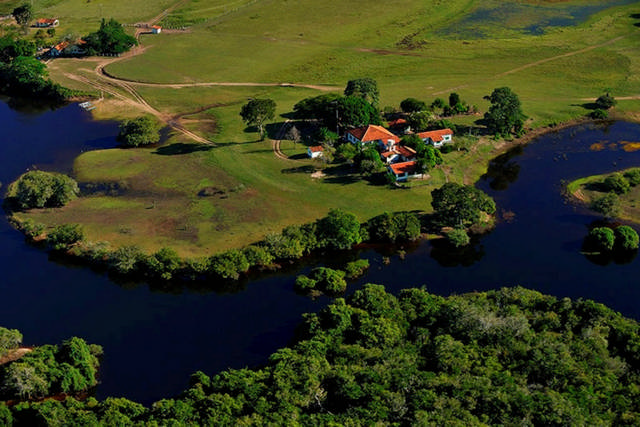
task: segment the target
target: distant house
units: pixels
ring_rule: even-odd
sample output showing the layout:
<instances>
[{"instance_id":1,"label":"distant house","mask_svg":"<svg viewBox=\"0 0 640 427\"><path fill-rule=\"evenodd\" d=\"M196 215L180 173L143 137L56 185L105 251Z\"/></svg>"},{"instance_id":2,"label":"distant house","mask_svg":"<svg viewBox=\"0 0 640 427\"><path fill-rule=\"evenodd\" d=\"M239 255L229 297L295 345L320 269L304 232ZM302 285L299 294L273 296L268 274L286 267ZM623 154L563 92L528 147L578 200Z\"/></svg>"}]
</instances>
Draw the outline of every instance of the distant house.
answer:
<instances>
[{"instance_id":1,"label":"distant house","mask_svg":"<svg viewBox=\"0 0 640 427\"><path fill-rule=\"evenodd\" d=\"M416 156L416 151L411 148L400 145L393 145L390 149L381 153L382 160L388 164L400 162L404 162L411 161L415 160Z\"/></svg>"},{"instance_id":2,"label":"distant house","mask_svg":"<svg viewBox=\"0 0 640 427\"><path fill-rule=\"evenodd\" d=\"M162 27L157 25L153 25L151 28L152 35L153 34L160 34L162 30Z\"/></svg>"},{"instance_id":3,"label":"distant house","mask_svg":"<svg viewBox=\"0 0 640 427\"><path fill-rule=\"evenodd\" d=\"M446 143L452 143L453 130L447 128L438 130L423 132L417 134L422 140L429 144L433 144L435 147L439 147Z\"/></svg>"},{"instance_id":4,"label":"distant house","mask_svg":"<svg viewBox=\"0 0 640 427\"><path fill-rule=\"evenodd\" d=\"M396 181L406 181L410 177L420 175L416 173L417 169L417 165L416 161L410 161L408 162L395 163L388 165L388 171L396 177Z\"/></svg>"},{"instance_id":5,"label":"distant house","mask_svg":"<svg viewBox=\"0 0 640 427\"><path fill-rule=\"evenodd\" d=\"M313 159L322 157L324 149L322 145L318 145L316 146L312 146L308 147L307 151L308 157L309 157Z\"/></svg>"},{"instance_id":6,"label":"distant house","mask_svg":"<svg viewBox=\"0 0 640 427\"><path fill-rule=\"evenodd\" d=\"M50 18L41 18L35 21L35 27L40 28L51 28L56 27L60 24L59 23L58 19Z\"/></svg>"},{"instance_id":7,"label":"distant house","mask_svg":"<svg viewBox=\"0 0 640 427\"><path fill-rule=\"evenodd\" d=\"M368 125L368 126L352 129L345 133L345 137L349 142L360 145L364 145L374 143L378 145L381 148L388 150L400 141L398 137L383 127L375 125Z\"/></svg>"},{"instance_id":8,"label":"distant house","mask_svg":"<svg viewBox=\"0 0 640 427\"><path fill-rule=\"evenodd\" d=\"M402 118L398 118L388 122L388 127L391 129L396 133L403 134L409 133L411 129L411 128L406 119Z\"/></svg>"},{"instance_id":9,"label":"distant house","mask_svg":"<svg viewBox=\"0 0 640 427\"><path fill-rule=\"evenodd\" d=\"M69 42L65 41L54 46L54 47L50 49L49 54L52 57L58 57L62 55L65 49L69 46Z\"/></svg>"}]
</instances>

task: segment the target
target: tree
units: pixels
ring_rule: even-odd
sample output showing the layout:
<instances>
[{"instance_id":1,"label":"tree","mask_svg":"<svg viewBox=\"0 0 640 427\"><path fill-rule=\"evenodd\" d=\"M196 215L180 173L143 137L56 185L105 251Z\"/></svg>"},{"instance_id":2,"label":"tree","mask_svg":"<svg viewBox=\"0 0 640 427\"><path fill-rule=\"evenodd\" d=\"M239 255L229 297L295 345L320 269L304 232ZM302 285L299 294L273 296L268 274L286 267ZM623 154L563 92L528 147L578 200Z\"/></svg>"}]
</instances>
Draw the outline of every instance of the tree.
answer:
<instances>
[{"instance_id":1,"label":"tree","mask_svg":"<svg viewBox=\"0 0 640 427\"><path fill-rule=\"evenodd\" d=\"M435 98L431 105L432 108L442 108L446 105L444 100L441 98Z\"/></svg>"},{"instance_id":2,"label":"tree","mask_svg":"<svg viewBox=\"0 0 640 427\"><path fill-rule=\"evenodd\" d=\"M451 92L448 99L449 103L449 106L452 107L452 108L461 103L461 100L460 95L454 92Z\"/></svg>"},{"instance_id":3,"label":"tree","mask_svg":"<svg viewBox=\"0 0 640 427\"><path fill-rule=\"evenodd\" d=\"M343 211L339 209L332 209L326 217L322 218L316 222L318 239L320 246L335 249L348 249L362 241L360 230L360 224L354 214Z\"/></svg>"},{"instance_id":4,"label":"tree","mask_svg":"<svg viewBox=\"0 0 640 427\"><path fill-rule=\"evenodd\" d=\"M418 150L417 151L417 166L418 172L423 173L434 168L437 164L438 165L442 164L444 160L440 151L436 148L430 145L425 145Z\"/></svg>"},{"instance_id":5,"label":"tree","mask_svg":"<svg viewBox=\"0 0 640 427\"><path fill-rule=\"evenodd\" d=\"M292 125L288 130L285 136L286 139L294 142L294 144L298 143L299 142L301 138L301 134L297 127L298 126Z\"/></svg>"},{"instance_id":6,"label":"tree","mask_svg":"<svg viewBox=\"0 0 640 427\"><path fill-rule=\"evenodd\" d=\"M338 94L330 93L304 99L295 104L293 108L296 118L306 120L319 120L324 122L325 126L330 126L331 128L335 128L336 114L336 102L343 97Z\"/></svg>"},{"instance_id":7,"label":"tree","mask_svg":"<svg viewBox=\"0 0 640 427\"><path fill-rule=\"evenodd\" d=\"M275 117L276 103L271 99L252 99L242 107L240 114L243 120L249 125L257 126L259 130L262 139L264 139L264 122L271 120Z\"/></svg>"},{"instance_id":8,"label":"tree","mask_svg":"<svg viewBox=\"0 0 640 427\"><path fill-rule=\"evenodd\" d=\"M116 140L127 147L135 147L157 143L160 139L158 123L152 116L146 115L130 120L126 120L122 122L119 129L119 133Z\"/></svg>"},{"instance_id":9,"label":"tree","mask_svg":"<svg viewBox=\"0 0 640 427\"><path fill-rule=\"evenodd\" d=\"M523 129L525 117L521 109L521 105L518 96L507 87L500 88L496 88L488 98L491 103L489 111L485 113L484 119L489 132L495 135L506 136L512 133L519 134Z\"/></svg>"},{"instance_id":10,"label":"tree","mask_svg":"<svg viewBox=\"0 0 640 427\"><path fill-rule=\"evenodd\" d=\"M11 63L16 58L20 56L28 57L33 56L36 52L36 45L28 40L20 39L15 39L11 36L7 35L0 38L0 62L7 63Z\"/></svg>"},{"instance_id":11,"label":"tree","mask_svg":"<svg viewBox=\"0 0 640 427\"><path fill-rule=\"evenodd\" d=\"M63 250L76 243L84 239L84 234L82 228L79 224L64 224L54 228L52 231L47 234L47 243L55 250Z\"/></svg>"},{"instance_id":12,"label":"tree","mask_svg":"<svg viewBox=\"0 0 640 427\"><path fill-rule=\"evenodd\" d=\"M631 186L628 180L620 173L613 173L605 178L603 182L603 186L605 189L605 191L612 192L619 194L624 194L629 191Z\"/></svg>"},{"instance_id":13,"label":"tree","mask_svg":"<svg viewBox=\"0 0 640 427\"><path fill-rule=\"evenodd\" d=\"M430 127L434 120L434 116L431 112L423 111L410 113L407 118L407 122L412 130L419 132L427 130Z\"/></svg>"},{"instance_id":14,"label":"tree","mask_svg":"<svg viewBox=\"0 0 640 427\"><path fill-rule=\"evenodd\" d=\"M616 105L617 103L613 96L612 96L608 93L602 95L596 99L595 104L598 109L607 110Z\"/></svg>"},{"instance_id":15,"label":"tree","mask_svg":"<svg viewBox=\"0 0 640 427\"><path fill-rule=\"evenodd\" d=\"M19 330L13 329L7 329L3 327L0 327L0 357L4 356L8 350L12 350L18 348L22 342L23 337Z\"/></svg>"},{"instance_id":16,"label":"tree","mask_svg":"<svg viewBox=\"0 0 640 427\"><path fill-rule=\"evenodd\" d=\"M415 98L407 98L400 103L400 107L404 113L411 113L423 111L427 109L426 103Z\"/></svg>"},{"instance_id":17,"label":"tree","mask_svg":"<svg viewBox=\"0 0 640 427\"><path fill-rule=\"evenodd\" d=\"M76 181L65 175L52 173L41 171L30 171L21 176L12 186L15 198L19 206L24 209L62 206L77 196L79 190Z\"/></svg>"},{"instance_id":18,"label":"tree","mask_svg":"<svg viewBox=\"0 0 640 427\"><path fill-rule=\"evenodd\" d=\"M620 214L621 210L621 205L620 200L618 196L615 192L610 192L605 195L601 197L594 200L591 204L591 209L609 218L615 218Z\"/></svg>"},{"instance_id":19,"label":"tree","mask_svg":"<svg viewBox=\"0 0 640 427\"><path fill-rule=\"evenodd\" d=\"M126 52L133 46L138 44L136 38L127 34L121 24L112 18L108 21L102 18L100 29L96 32L91 33L82 39L86 42L84 47L89 55L98 54L120 54Z\"/></svg>"},{"instance_id":20,"label":"tree","mask_svg":"<svg viewBox=\"0 0 640 427\"><path fill-rule=\"evenodd\" d=\"M370 124L379 125L381 124L381 120L379 112L373 105L363 98L355 96L347 96L338 100L336 104L337 105L339 122L340 127L345 128L366 126Z\"/></svg>"},{"instance_id":21,"label":"tree","mask_svg":"<svg viewBox=\"0 0 640 427\"><path fill-rule=\"evenodd\" d=\"M31 4L25 3L20 6L14 8L12 14L19 25L23 27L27 27L33 16L33 10Z\"/></svg>"},{"instance_id":22,"label":"tree","mask_svg":"<svg viewBox=\"0 0 640 427\"><path fill-rule=\"evenodd\" d=\"M377 106L379 101L379 92L377 82L371 78L361 78L348 81L347 85L344 91L344 96L353 96L361 98L365 100L374 106Z\"/></svg>"},{"instance_id":23,"label":"tree","mask_svg":"<svg viewBox=\"0 0 640 427\"><path fill-rule=\"evenodd\" d=\"M373 147L366 147L356 154L355 159L354 157L355 164L361 174L365 176L369 176L382 171L386 168L380 157L380 155L377 150Z\"/></svg>"},{"instance_id":24,"label":"tree","mask_svg":"<svg viewBox=\"0 0 640 427\"><path fill-rule=\"evenodd\" d=\"M445 184L440 188L432 191L432 206L438 223L443 226L459 227L457 226L467 227L479 223L483 214L491 215L495 213L496 208L495 203L492 198L482 191L472 186L458 184L449 182Z\"/></svg>"},{"instance_id":25,"label":"tree","mask_svg":"<svg viewBox=\"0 0 640 427\"><path fill-rule=\"evenodd\" d=\"M590 231L587 237L587 244L591 249L599 251L610 251L614 248L615 238L614 232L611 228L605 227L596 227Z\"/></svg>"},{"instance_id":26,"label":"tree","mask_svg":"<svg viewBox=\"0 0 640 427\"><path fill-rule=\"evenodd\" d=\"M640 240L638 233L634 229L629 226L622 226L618 226L618 227L614 229L615 239L615 247L625 251L638 249Z\"/></svg>"}]
</instances>

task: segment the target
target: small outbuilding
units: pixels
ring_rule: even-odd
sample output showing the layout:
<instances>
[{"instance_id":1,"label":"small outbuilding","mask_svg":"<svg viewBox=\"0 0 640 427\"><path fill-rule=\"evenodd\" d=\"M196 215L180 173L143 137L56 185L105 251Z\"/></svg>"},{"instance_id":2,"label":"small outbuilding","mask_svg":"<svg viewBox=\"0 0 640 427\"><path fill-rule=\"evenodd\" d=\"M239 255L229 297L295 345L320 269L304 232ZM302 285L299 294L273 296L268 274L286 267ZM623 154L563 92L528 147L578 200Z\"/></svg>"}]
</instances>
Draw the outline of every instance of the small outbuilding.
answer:
<instances>
[{"instance_id":1,"label":"small outbuilding","mask_svg":"<svg viewBox=\"0 0 640 427\"><path fill-rule=\"evenodd\" d=\"M41 19L37 19L34 26L38 28L52 28L56 27L60 24L59 23L58 19L52 18L39 18Z\"/></svg>"},{"instance_id":2,"label":"small outbuilding","mask_svg":"<svg viewBox=\"0 0 640 427\"><path fill-rule=\"evenodd\" d=\"M153 25L151 28L152 35L153 34L160 34L162 30L162 27L157 25Z\"/></svg>"},{"instance_id":3,"label":"small outbuilding","mask_svg":"<svg viewBox=\"0 0 640 427\"><path fill-rule=\"evenodd\" d=\"M312 146L308 147L307 151L308 157L313 158L311 159L318 158L319 158L323 156L323 152L324 150L323 146L319 145L315 146Z\"/></svg>"}]
</instances>

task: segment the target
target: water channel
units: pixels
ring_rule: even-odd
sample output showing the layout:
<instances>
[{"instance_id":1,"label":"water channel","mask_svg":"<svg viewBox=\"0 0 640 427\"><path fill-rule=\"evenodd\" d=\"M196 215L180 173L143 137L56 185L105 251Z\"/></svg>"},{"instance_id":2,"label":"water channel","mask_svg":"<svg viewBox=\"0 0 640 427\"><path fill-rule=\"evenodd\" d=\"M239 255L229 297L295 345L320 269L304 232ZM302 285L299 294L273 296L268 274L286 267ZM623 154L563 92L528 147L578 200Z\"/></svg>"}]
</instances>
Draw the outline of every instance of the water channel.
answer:
<instances>
[{"instance_id":1,"label":"water channel","mask_svg":"<svg viewBox=\"0 0 640 427\"><path fill-rule=\"evenodd\" d=\"M164 397L171 397L185 388L189 375L199 369L211 375L224 369L260 365L274 350L287 344L303 312L318 311L330 301L326 297L315 300L292 292L295 275L311 267L311 262L274 274L249 281L224 294L194 289L159 289L143 283L117 284L104 275L83 267L64 265L50 259L47 253L31 246L2 218L0 222L0 302L0 326L22 330L27 346L57 342L74 335L102 345L105 351L96 397L122 396L147 404ZM495 198L504 220L490 233L461 255L427 243L407 251L404 259L392 254L388 264L383 261L383 254L372 249L361 250L359 256L369 258L372 266L367 275L349 288L351 292L364 282L383 283L392 293L407 287L424 285L431 292L446 295L519 284L561 297L595 299L631 317L640 319L640 286L636 277L640 270L639 259L603 265L592 262L578 251L588 226L597 217L570 203L561 196L561 182L575 177L640 165L640 152L624 152L618 141L640 141L640 125L619 122L608 125L576 127L545 135L519 153L502 157L479 184ZM115 146L117 123L95 122L75 104L55 111L19 112L0 102L0 125L4 131L0 147L0 181L5 185L31 167L69 172L74 156L85 150ZM604 142L604 150L593 151L591 145Z\"/></svg>"}]
</instances>

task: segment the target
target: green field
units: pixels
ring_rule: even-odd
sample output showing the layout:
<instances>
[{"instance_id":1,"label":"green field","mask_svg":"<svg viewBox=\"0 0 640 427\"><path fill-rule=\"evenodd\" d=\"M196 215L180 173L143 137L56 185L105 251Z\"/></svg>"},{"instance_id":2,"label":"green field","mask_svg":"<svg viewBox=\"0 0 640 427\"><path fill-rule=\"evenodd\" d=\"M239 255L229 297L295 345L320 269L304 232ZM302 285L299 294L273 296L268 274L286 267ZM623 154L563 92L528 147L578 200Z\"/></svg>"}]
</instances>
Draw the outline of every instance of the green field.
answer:
<instances>
[{"instance_id":1,"label":"green field","mask_svg":"<svg viewBox=\"0 0 640 427\"><path fill-rule=\"evenodd\" d=\"M608 2L614 7L606 8L598 1L393 1L382 3L369 0L339 1L280 0L227 2L210 0L186 1L83 3L76 0L33 3L38 15L54 15L80 35L97 27L101 12L129 24L147 21L175 3L179 6L160 20L167 25L186 29L140 37L145 52L110 63L105 69L111 76L158 85L131 85L164 120L179 119L186 128L216 143L215 147L198 145L177 131L159 148L100 151L82 154L75 163L75 176L82 182L117 183L118 196L99 194L79 199L63 209L21 213L49 225L70 222L82 222L90 240L107 240L117 244L136 244L148 250L170 245L186 256L209 253L250 243L289 224L312 221L336 206L353 212L363 221L386 210L430 211L430 191L448 180L474 182L486 169L487 161L498 152L492 140L482 140L471 153L450 153L445 156L446 168L432 172L432 179L413 183L408 190L393 190L345 175L344 169L328 168L325 178L310 178L314 164L303 156L305 146L284 140L282 151L293 159L276 159L269 141L257 141L257 133L247 132L237 113L248 98L269 97L276 101L278 114L288 114L298 100L321 92L299 87L231 86L168 87L178 83L290 83L344 87L349 79L368 76L376 79L381 91L381 106L398 107L400 101L410 96L430 102L453 91L484 113L489 103L482 98L498 86L510 86L521 98L529 127L536 128L581 117L589 111L582 106L607 90L619 100L615 114L631 117L640 107L640 52L637 48L640 37L640 2ZM96 82L95 59L56 59L49 65L51 77L73 88L98 94L96 87L79 81L74 75ZM140 114L133 105L108 93L95 111L97 118L119 118ZM280 116L269 127L269 135L274 136L285 119ZM469 125L479 117L461 116L453 121ZM132 98L123 88L112 87L120 96ZM215 196L200 195L204 189L215 189Z\"/></svg>"}]
</instances>

